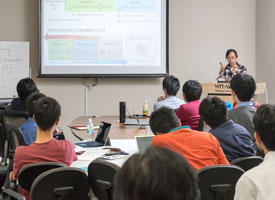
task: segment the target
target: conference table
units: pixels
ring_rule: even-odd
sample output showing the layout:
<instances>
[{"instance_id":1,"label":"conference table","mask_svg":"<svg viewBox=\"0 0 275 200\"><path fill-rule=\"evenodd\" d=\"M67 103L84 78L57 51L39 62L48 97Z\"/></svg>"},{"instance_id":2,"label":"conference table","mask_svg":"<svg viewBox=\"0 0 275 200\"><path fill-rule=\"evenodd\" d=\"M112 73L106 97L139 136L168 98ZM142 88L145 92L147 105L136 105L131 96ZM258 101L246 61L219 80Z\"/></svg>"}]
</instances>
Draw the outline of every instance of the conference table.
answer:
<instances>
[{"instance_id":1,"label":"conference table","mask_svg":"<svg viewBox=\"0 0 275 200\"><path fill-rule=\"evenodd\" d=\"M133 139L138 135L144 135L149 130L145 128L139 128L139 126L135 125L124 125L123 123L119 123L119 117L117 116L103 116L99 117L89 116L82 116L73 120L69 126L73 135L80 140L86 140L91 138L91 135L87 134L85 128L90 118L91 119L92 119L94 125L97 126L103 121L111 124L111 130L110 128L109 138L112 139Z\"/></svg>"},{"instance_id":2,"label":"conference table","mask_svg":"<svg viewBox=\"0 0 275 200\"><path fill-rule=\"evenodd\" d=\"M103 116L99 117L87 116L82 116L73 120L69 126L73 135L77 138L82 141L91 140L91 135L87 133L85 129L86 125L91 118L94 125L97 126L103 121L111 124L110 132L109 133L109 137L111 141L111 147L119 148L123 151L129 153L128 155L123 155L115 157L109 160L108 161L117 165L121 167L126 160L133 154L138 152L137 145L135 140L135 136L147 135L152 133L147 133L149 128L141 128L135 125L125 125L119 122L117 116ZM110 148L108 146L87 148L83 148L76 145L75 152L76 150L77 154L82 153L81 155L78 155L78 160L72 163L71 167L77 167L87 171L87 168L90 163L97 158L102 156L106 153L110 152ZM95 134L98 133L96 129Z\"/></svg>"}]
</instances>

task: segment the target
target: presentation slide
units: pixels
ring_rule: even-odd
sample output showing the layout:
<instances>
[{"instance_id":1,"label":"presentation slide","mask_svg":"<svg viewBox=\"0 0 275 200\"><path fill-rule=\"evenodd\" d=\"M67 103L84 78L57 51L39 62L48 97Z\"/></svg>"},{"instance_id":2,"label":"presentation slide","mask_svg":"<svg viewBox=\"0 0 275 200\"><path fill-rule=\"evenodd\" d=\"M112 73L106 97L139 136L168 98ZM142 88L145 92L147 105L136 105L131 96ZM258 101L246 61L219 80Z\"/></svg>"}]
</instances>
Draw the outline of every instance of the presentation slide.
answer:
<instances>
[{"instance_id":1,"label":"presentation slide","mask_svg":"<svg viewBox=\"0 0 275 200\"><path fill-rule=\"evenodd\" d=\"M81 75L85 76L94 75L150 75L162 75L166 74L168 69L167 62L168 57L167 52L167 16L166 0L40 0L40 73L41 76L54 75Z\"/></svg>"}]
</instances>

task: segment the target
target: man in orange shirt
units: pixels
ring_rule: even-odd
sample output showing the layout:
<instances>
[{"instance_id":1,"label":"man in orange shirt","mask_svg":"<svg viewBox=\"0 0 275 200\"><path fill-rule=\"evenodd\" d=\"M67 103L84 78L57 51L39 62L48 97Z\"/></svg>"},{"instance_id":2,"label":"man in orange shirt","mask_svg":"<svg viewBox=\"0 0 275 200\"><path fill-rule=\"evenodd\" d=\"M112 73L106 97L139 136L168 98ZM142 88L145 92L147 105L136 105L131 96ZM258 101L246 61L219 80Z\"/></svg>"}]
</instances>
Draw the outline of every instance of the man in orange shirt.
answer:
<instances>
[{"instance_id":1,"label":"man in orange shirt","mask_svg":"<svg viewBox=\"0 0 275 200\"><path fill-rule=\"evenodd\" d=\"M151 114L150 121L150 126L152 131L156 136L153 137L152 146L161 147L169 149L181 155L192 165L194 169L200 169L200 168L212 165L224 164L228 165L229 163L224 154L217 139L211 134L207 132L201 132L192 130L187 126L180 127L180 122L174 111L168 108L164 107L155 111Z\"/></svg>"}]
</instances>

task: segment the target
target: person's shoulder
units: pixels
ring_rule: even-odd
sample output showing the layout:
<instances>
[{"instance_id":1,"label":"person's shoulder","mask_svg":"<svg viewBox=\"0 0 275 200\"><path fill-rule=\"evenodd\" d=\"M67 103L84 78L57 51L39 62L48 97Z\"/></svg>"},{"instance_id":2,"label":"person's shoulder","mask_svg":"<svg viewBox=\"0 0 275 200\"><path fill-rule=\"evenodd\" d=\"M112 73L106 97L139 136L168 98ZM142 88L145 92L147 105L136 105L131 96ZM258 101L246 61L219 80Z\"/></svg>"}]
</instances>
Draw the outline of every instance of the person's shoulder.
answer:
<instances>
[{"instance_id":1,"label":"person's shoulder","mask_svg":"<svg viewBox=\"0 0 275 200\"><path fill-rule=\"evenodd\" d=\"M32 149L32 145L28 145L30 146L21 146L17 147L14 154L15 156L20 158L21 157L22 157L26 154Z\"/></svg>"},{"instance_id":2,"label":"person's shoulder","mask_svg":"<svg viewBox=\"0 0 275 200\"><path fill-rule=\"evenodd\" d=\"M194 131L201 140L206 140L211 144L215 144L213 145L219 144L219 143L217 139L212 133L208 132L204 132Z\"/></svg>"},{"instance_id":3,"label":"person's shoulder","mask_svg":"<svg viewBox=\"0 0 275 200\"><path fill-rule=\"evenodd\" d=\"M234 130L235 128L235 134L239 135L240 134L245 134L250 135L246 128L241 125L237 123L233 122L232 127Z\"/></svg>"},{"instance_id":4,"label":"person's shoulder","mask_svg":"<svg viewBox=\"0 0 275 200\"><path fill-rule=\"evenodd\" d=\"M249 182L253 183L257 182L258 179L262 177L262 173L260 171L260 166L261 165L257 166L247 171L241 176L240 181L241 182Z\"/></svg>"},{"instance_id":5,"label":"person's shoulder","mask_svg":"<svg viewBox=\"0 0 275 200\"><path fill-rule=\"evenodd\" d=\"M54 138L50 141L51 146L52 145L54 145L61 149L66 149L70 148L68 149L74 148L72 142L69 141L65 139L63 140L58 140Z\"/></svg>"}]
</instances>

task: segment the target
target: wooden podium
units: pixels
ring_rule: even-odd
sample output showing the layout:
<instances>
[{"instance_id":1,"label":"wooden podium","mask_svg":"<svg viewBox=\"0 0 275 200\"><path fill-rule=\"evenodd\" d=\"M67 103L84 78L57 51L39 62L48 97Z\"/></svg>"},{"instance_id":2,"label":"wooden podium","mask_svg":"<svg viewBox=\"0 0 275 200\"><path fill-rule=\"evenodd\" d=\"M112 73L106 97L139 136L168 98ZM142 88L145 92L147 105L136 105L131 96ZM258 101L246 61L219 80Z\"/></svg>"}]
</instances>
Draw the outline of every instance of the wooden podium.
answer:
<instances>
[{"instance_id":1,"label":"wooden podium","mask_svg":"<svg viewBox=\"0 0 275 200\"><path fill-rule=\"evenodd\" d=\"M232 100L231 92L230 83L201 83L203 91L202 92L203 94L211 96L216 96L220 98L224 101L230 102L233 103L233 98ZM258 83L256 83L256 89L255 93L256 97L255 96L256 100L258 95L266 93L266 83L262 82ZM266 100L267 102L267 99Z\"/></svg>"}]
</instances>

